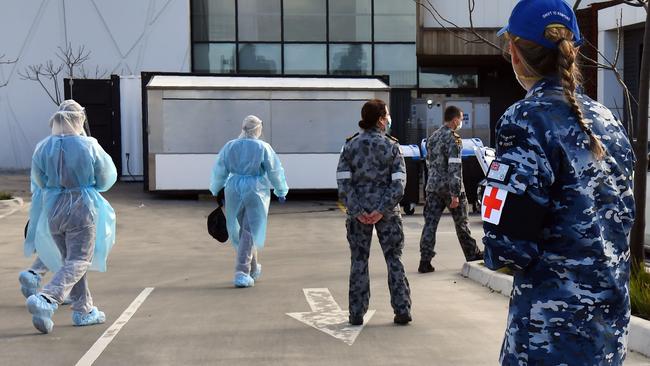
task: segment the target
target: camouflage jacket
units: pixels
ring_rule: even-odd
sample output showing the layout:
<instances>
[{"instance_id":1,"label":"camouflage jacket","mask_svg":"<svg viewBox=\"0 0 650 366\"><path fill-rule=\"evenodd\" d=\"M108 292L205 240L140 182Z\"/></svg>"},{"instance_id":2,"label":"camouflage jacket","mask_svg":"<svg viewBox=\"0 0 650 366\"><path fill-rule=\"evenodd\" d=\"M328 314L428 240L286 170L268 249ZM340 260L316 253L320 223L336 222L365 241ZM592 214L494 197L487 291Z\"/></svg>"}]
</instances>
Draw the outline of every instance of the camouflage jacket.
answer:
<instances>
[{"instance_id":1,"label":"camouflage jacket","mask_svg":"<svg viewBox=\"0 0 650 366\"><path fill-rule=\"evenodd\" d=\"M623 126L606 107L579 93L578 101L594 134L600 137L607 151L603 160L596 161L589 149L589 137L581 129L574 114L565 100L559 83L554 80L541 80L529 92L526 98L510 107L498 122L496 131L497 157L489 170L482 210L484 225L485 263L489 268L496 269L505 265L515 270L507 328L501 355L502 365L621 365L625 357L630 312L629 293L630 253L627 239L634 219L633 176L634 155Z\"/></svg>"},{"instance_id":2,"label":"camouflage jacket","mask_svg":"<svg viewBox=\"0 0 650 366\"><path fill-rule=\"evenodd\" d=\"M449 194L453 196L459 196L463 190L462 181L462 173L460 137L449 127L443 125L430 136L427 140L427 153L426 162L428 170L428 178L426 186L426 191L441 194Z\"/></svg>"},{"instance_id":3,"label":"camouflage jacket","mask_svg":"<svg viewBox=\"0 0 650 366\"><path fill-rule=\"evenodd\" d=\"M376 129L369 129L348 138L341 152L337 170L337 180L339 197L347 209L348 215L355 217L363 213L369 213L376 210L386 215L399 214L399 203L404 193L406 178L405 162L396 139L387 135Z\"/></svg>"}]
</instances>

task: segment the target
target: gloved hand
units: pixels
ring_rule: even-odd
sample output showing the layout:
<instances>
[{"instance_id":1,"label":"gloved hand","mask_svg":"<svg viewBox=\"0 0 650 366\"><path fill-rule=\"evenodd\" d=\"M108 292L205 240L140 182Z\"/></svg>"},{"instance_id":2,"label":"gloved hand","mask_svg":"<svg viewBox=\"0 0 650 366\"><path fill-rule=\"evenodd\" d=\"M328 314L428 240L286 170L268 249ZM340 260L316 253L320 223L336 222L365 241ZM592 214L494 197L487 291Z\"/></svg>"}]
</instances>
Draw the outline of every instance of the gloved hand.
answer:
<instances>
[{"instance_id":1,"label":"gloved hand","mask_svg":"<svg viewBox=\"0 0 650 366\"><path fill-rule=\"evenodd\" d=\"M280 203L282 204L286 202L286 197L284 196L280 196L282 197L278 197L279 204Z\"/></svg>"}]
</instances>

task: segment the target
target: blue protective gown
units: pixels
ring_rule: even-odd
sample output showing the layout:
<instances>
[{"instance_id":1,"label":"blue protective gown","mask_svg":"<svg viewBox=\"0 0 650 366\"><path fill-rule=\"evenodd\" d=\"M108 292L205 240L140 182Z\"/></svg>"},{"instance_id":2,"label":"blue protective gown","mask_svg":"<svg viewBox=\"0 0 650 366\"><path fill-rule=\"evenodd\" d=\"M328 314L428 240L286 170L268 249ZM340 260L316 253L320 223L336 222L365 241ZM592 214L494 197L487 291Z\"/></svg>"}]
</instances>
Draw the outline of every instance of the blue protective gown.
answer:
<instances>
[{"instance_id":1,"label":"blue protective gown","mask_svg":"<svg viewBox=\"0 0 650 366\"><path fill-rule=\"evenodd\" d=\"M498 123L496 133L497 157L488 174L488 185L483 201L483 220L500 216L500 221L492 220L497 224L484 223L485 265L492 269L507 266L515 270L506 332L501 355L501 365L621 365L625 357L630 316L629 288L630 256L628 238L634 219L633 175L634 155L624 128L606 107L578 92L577 99L594 134L600 138L607 152L600 162L590 153L588 134L582 132L557 80L542 80L531 89L526 98L510 107ZM503 191L506 196L499 197L495 189Z\"/></svg>"},{"instance_id":2,"label":"blue protective gown","mask_svg":"<svg viewBox=\"0 0 650 366\"><path fill-rule=\"evenodd\" d=\"M225 144L218 156L213 168L210 189L211 193L216 196L221 189L225 187L227 229L230 239L236 248L239 243L239 237L240 225L237 219L239 214L243 210L251 230L254 243L257 248L262 248L265 242L268 212L270 201L270 188L273 187L275 196L285 197L289 190L281 163L277 155L269 144L258 139L246 138L238 138Z\"/></svg>"},{"instance_id":3,"label":"blue protective gown","mask_svg":"<svg viewBox=\"0 0 650 366\"><path fill-rule=\"evenodd\" d=\"M95 138L75 135L54 135L46 138L37 145L32 160L31 176L32 194L32 205L30 211L30 223L24 245L24 256L30 256L35 252L51 271L56 272L62 267L63 260L50 232L49 221L56 215L69 215L69 208L76 206L79 199L89 209L95 219L96 237L93 259L89 270L105 272L107 257L115 241L115 214L113 209L100 193L106 191L116 182L117 174L115 166L111 158L102 148Z\"/></svg>"}]
</instances>

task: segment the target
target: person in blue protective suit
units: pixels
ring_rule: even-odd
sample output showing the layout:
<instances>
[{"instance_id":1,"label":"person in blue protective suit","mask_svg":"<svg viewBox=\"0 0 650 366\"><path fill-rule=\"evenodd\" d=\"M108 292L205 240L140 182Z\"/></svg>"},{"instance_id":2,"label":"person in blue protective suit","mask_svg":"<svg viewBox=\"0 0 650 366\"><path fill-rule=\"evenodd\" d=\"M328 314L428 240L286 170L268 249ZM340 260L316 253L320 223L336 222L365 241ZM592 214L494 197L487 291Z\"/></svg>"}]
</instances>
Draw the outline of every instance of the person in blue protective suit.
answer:
<instances>
[{"instance_id":1,"label":"person in blue protective suit","mask_svg":"<svg viewBox=\"0 0 650 366\"><path fill-rule=\"evenodd\" d=\"M37 293L40 289L43 278L49 270L45 264L37 257L29 267L19 273L19 280L21 292L24 296L26 298ZM40 194L41 190L32 180L31 185L32 199L37 202L37 204L41 202ZM83 125L83 129L80 134L83 136L90 136L90 131L87 118L86 118ZM25 238L27 238L29 224L29 220L25 228ZM70 304L71 302L69 297L64 300L63 304ZM50 128L52 128L53 121L51 120ZM34 247L33 242L30 246Z\"/></svg>"},{"instance_id":2,"label":"person in blue protective suit","mask_svg":"<svg viewBox=\"0 0 650 366\"><path fill-rule=\"evenodd\" d=\"M83 136L83 127L86 116L84 109L74 100L65 100L50 120L52 134L37 145L32 160L31 178L34 189L30 214L30 222L24 249L26 257L36 253L44 265L54 272L53 278L39 293L29 296L25 304L32 315L33 324L40 332L49 333L53 328L52 314L69 294L72 303L72 323L79 326L103 323L106 315L95 307L88 287L86 274L88 270L105 271L107 257L115 241L115 214L109 203L99 193L107 190L115 183L117 176L115 164L94 138Z\"/></svg>"},{"instance_id":3,"label":"person in blue protective suit","mask_svg":"<svg viewBox=\"0 0 650 366\"><path fill-rule=\"evenodd\" d=\"M581 36L572 7L561 0L522 0L514 7L507 26L501 31L508 39L513 69L519 82L528 92L525 98L511 106L496 125L496 158L490 167L482 203L482 216L484 223L485 265L492 269L507 266L514 270L514 282L510 300L508 320L500 357L501 365L622 365L625 358L630 316L629 288L630 258L628 235L634 220L633 175L634 155L624 127L607 108L583 94L578 82L579 71L576 62Z\"/></svg>"},{"instance_id":4,"label":"person in blue protective suit","mask_svg":"<svg viewBox=\"0 0 650 366\"><path fill-rule=\"evenodd\" d=\"M49 270L45 264L37 257L30 266L30 267L24 270L19 273L19 281L21 288L21 292L26 299L38 292L41 286L42 279ZM42 200L41 197L41 189L32 180L31 184L32 200L35 201L32 206L36 205L38 210L40 210L39 206ZM28 234L29 221L25 230L25 240ZM30 247L34 247L33 243Z\"/></svg>"},{"instance_id":5,"label":"person in blue protective suit","mask_svg":"<svg viewBox=\"0 0 650 366\"><path fill-rule=\"evenodd\" d=\"M263 127L260 118L250 115L243 120L242 131L239 137L226 143L219 153L212 172L210 190L215 197L225 186L225 203L228 235L237 251L234 282L235 287L252 287L261 274L261 266L258 261L257 250L264 247L270 198L270 187L283 203L289 190L280 160L270 145L260 139Z\"/></svg>"},{"instance_id":6,"label":"person in blue protective suit","mask_svg":"<svg viewBox=\"0 0 650 366\"><path fill-rule=\"evenodd\" d=\"M21 286L21 292L25 298L29 298L30 296L35 294L39 291L41 284L42 280L45 275L49 270L45 264L37 257L34 261L30 266L30 267L20 272L19 277L19 282Z\"/></svg>"}]
</instances>

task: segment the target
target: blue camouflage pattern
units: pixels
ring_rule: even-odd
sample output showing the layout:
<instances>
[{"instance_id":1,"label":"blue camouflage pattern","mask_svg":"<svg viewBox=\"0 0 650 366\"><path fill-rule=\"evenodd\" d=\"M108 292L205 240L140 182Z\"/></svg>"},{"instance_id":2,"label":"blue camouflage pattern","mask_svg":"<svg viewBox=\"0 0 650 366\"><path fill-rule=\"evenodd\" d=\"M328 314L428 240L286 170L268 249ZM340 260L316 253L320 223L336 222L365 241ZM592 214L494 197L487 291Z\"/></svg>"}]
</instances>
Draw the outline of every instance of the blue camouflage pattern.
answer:
<instances>
[{"instance_id":1,"label":"blue camouflage pattern","mask_svg":"<svg viewBox=\"0 0 650 366\"><path fill-rule=\"evenodd\" d=\"M410 288L401 259L404 243L404 236L399 204L403 196L406 183L406 171L405 162L397 140L375 127L362 131L347 139L341 152L337 170L337 179L339 198L347 210L346 229L351 255L351 261L349 281L349 310L351 317L362 317L367 312L370 298L370 281L368 263L374 227L377 234L387 267L389 289L393 311L397 315L410 315L411 305ZM357 216L375 211L382 212L383 216L375 225L364 224L357 220Z\"/></svg>"},{"instance_id":2,"label":"blue camouflage pattern","mask_svg":"<svg viewBox=\"0 0 650 366\"><path fill-rule=\"evenodd\" d=\"M488 186L507 190L509 195L526 195L547 210L538 242L514 239L485 224L485 265L493 270L505 266L515 270L506 329L500 359L501 365L622 365L626 355L630 315L629 289L630 257L628 238L634 219L633 175L634 155L624 127L606 107L578 91L576 97L594 134L600 138L606 149L606 156L600 161L595 160L589 148L589 136L581 130L576 117L563 95L562 88L557 80L546 79L536 83L524 99L509 107L496 126L497 160L512 166L512 173L504 183L487 182ZM502 215L500 225L509 218Z\"/></svg>"}]
</instances>

